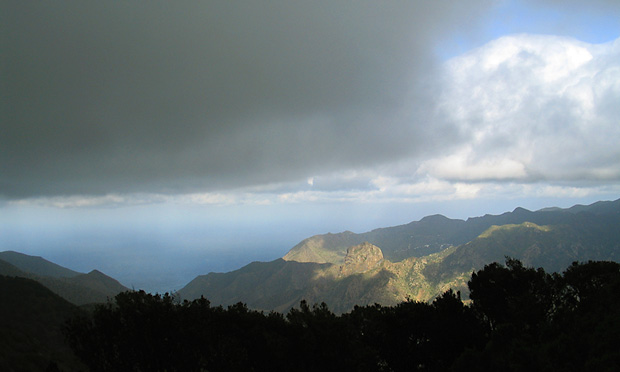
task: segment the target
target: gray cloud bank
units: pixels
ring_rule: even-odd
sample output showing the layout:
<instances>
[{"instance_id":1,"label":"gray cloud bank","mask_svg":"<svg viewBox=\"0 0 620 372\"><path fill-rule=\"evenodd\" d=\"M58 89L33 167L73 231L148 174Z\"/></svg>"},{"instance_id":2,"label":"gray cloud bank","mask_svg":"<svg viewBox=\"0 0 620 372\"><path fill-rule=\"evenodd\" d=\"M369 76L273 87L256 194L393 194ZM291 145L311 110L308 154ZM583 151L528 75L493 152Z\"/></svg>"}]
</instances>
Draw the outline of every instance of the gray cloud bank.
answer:
<instances>
[{"instance_id":1,"label":"gray cloud bank","mask_svg":"<svg viewBox=\"0 0 620 372\"><path fill-rule=\"evenodd\" d=\"M438 134L423 117L412 119L412 105L427 106L416 82L433 65L432 43L470 21L482 1L457 6L451 1L417 2L400 1L312 2L270 1L211 1L130 3L118 2L5 2L2 6L2 133L0 137L0 193L10 198L46 195L93 194L116 192L182 192L292 180L326 171L369 165L429 150L434 144L449 144L450 132Z\"/></svg>"},{"instance_id":2,"label":"gray cloud bank","mask_svg":"<svg viewBox=\"0 0 620 372\"><path fill-rule=\"evenodd\" d=\"M305 184L307 189L375 188L381 191L398 184L410 194L439 189L454 192L444 182L600 182L620 181L619 156L619 40L597 47L565 38L521 36L505 37L440 66L433 56L434 45L457 32L466 34L481 21L491 1L454 2L366 1L353 2L311 1L228 2L139 3L21 2L3 3L0 159L0 196L17 199L41 196L94 195L133 193L190 193L273 184Z\"/></svg>"}]
</instances>

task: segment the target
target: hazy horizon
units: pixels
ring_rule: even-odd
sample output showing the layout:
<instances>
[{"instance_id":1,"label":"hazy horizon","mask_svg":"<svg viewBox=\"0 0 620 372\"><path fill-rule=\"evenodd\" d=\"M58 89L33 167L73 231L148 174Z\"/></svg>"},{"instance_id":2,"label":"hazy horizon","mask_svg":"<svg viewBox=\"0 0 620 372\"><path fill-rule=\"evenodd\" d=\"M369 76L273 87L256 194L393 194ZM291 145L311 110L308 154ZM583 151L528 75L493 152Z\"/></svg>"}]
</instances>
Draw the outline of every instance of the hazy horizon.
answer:
<instances>
[{"instance_id":1,"label":"hazy horizon","mask_svg":"<svg viewBox=\"0 0 620 372\"><path fill-rule=\"evenodd\" d=\"M496 0L414 2L386 1L331 2L231 2L218 1L171 3L2 2L0 113L0 249L40 256L77 271L100 270L129 286L159 291L178 289L196 275L236 269L252 261L278 259L301 240L315 234L348 230L359 232L407 223L433 214L462 219L523 208L567 207L620 198L620 3L616 1Z\"/></svg>"},{"instance_id":2,"label":"hazy horizon","mask_svg":"<svg viewBox=\"0 0 620 372\"><path fill-rule=\"evenodd\" d=\"M30 255L41 256L50 261L73 270L86 273L96 269L118 280L126 287L161 293L179 290L197 276L215 272L226 272L238 269L254 261L266 262L280 258L298 243L313 235L348 231L363 233L378 228L390 227L417 221L429 215L440 214L449 218L464 220L489 214L498 215L522 207L532 211L550 207L568 208L578 204L587 205L601 200L580 199L578 203L571 200L558 200L556 205L542 205L540 200L520 200L521 204L505 209L497 205L480 205L466 209L466 204L455 210L455 203L444 205L434 204L439 212L432 213L433 204L422 209L409 211L402 207L392 206L395 216L378 218L359 216L355 219L341 218L334 220L295 225L282 225L281 229L267 230L264 223L249 221L228 222L228 231L219 231L215 228L186 221L186 227L167 234L155 233L148 224L139 227L123 228L123 224L100 226L92 231L73 226L73 216L65 223L61 222L55 227L31 237L13 230L16 224L3 220L1 232L3 237L2 251L11 250ZM475 215L462 216L463 210L478 210ZM372 225L373 221L393 221L384 225Z\"/></svg>"}]
</instances>

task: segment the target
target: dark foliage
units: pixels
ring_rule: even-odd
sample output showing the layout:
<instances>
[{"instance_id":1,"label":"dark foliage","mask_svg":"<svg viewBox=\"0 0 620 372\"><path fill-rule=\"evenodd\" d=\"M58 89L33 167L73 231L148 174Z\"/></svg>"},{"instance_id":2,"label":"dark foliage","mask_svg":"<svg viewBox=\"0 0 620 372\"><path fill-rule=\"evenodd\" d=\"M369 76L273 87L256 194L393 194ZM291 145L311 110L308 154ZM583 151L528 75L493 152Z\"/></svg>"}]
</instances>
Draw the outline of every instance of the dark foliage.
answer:
<instances>
[{"instance_id":1,"label":"dark foliage","mask_svg":"<svg viewBox=\"0 0 620 372\"><path fill-rule=\"evenodd\" d=\"M620 350L617 346L620 341L620 264L612 262L573 263L562 275L550 275L539 269L524 268L519 261L507 259L507 267L495 263L472 275L469 285L471 291L472 307L490 330L484 348L467 351L461 355L454 366L454 370L508 371L620 371Z\"/></svg>"},{"instance_id":2,"label":"dark foliage","mask_svg":"<svg viewBox=\"0 0 620 372\"><path fill-rule=\"evenodd\" d=\"M24 371L33 372L51 370L77 371L85 368L79 361L64 341L62 330L65 321L81 313L79 309L34 280L17 277L9 277L0 275L0 371Z\"/></svg>"},{"instance_id":3,"label":"dark foliage","mask_svg":"<svg viewBox=\"0 0 620 372\"><path fill-rule=\"evenodd\" d=\"M620 264L608 262L575 263L562 274L547 275L543 270L524 267L518 260L507 259L506 266L494 263L473 274L469 283L471 306L464 305L458 292L448 291L430 303L408 301L392 307L377 305L356 307L350 312L337 317L324 303L311 306L304 301L286 314L256 312L241 303L226 308L212 307L207 299L179 302L169 295L154 295L143 292L123 292L113 302L97 306L92 315L73 318L66 326L65 333L77 356L94 371L433 371L496 371L552 371L620 370L620 352L616 346L620 340Z\"/></svg>"}]
</instances>

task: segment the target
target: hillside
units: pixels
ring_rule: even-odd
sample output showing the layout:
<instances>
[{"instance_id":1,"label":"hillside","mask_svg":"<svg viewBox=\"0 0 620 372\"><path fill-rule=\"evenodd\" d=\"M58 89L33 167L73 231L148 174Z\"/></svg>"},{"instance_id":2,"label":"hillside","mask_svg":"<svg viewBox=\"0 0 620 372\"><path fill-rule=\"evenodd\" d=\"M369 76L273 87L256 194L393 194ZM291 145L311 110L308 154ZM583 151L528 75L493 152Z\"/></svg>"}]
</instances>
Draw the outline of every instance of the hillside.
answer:
<instances>
[{"instance_id":1,"label":"hillside","mask_svg":"<svg viewBox=\"0 0 620 372\"><path fill-rule=\"evenodd\" d=\"M94 270L87 274L81 274L75 277L71 278L34 277L34 279L53 291L70 302L77 305L81 305L106 302L109 298L113 298L117 294L129 290L129 289L121 284L116 280L96 270Z\"/></svg>"},{"instance_id":2,"label":"hillside","mask_svg":"<svg viewBox=\"0 0 620 372\"><path fill-rule=\"evenodd\" d=\"M498 226L492 226L477 238L461 246L444 260L436 265L427 268L426 274L440 281L458 273L469 272L481 268L489 262L502 262L506 256L517 258L530 267L542 267L549 271L557 272L568 266L574 261L583 262L590 260L601 260L620 261L620 239L618 231L620 224L619 216L610 215L604 218L582 214L572 224L562 225L550 225L540 226L530 222L526 222L517 225L513 224Z\"/></svg>"},{"instance_id":3,"label":"hillside","mask_svg":"<svg viewBox=\"0 0 620 372\"><path fill-rule=\"evenodd\" d=\"M238 270L226 273L215 273L199 276L178 292L182 299L194 299L205 295L212 303L225 305L243 302L255 309L285 312L303 300L313 303L326 302L335 313L342 313L350 310L356 305L364 306L379 303L386 305L394 305L407 299L424 300L431 298L449 288L440 284L432 284L424 275L424 269L430 264L438 262L449 250L420 258L413 257L396 263L383 259L383 254L379 248L369 243L364 243L349 248L342 265L287 261L280 259L269 262L254 262ZM374 257L364 255L364 249L372 245Z\"/></svg>"},{"instance_id":4,"label":"hillside","mask_svg":"<svg viewBox=\"0 0 620 372\"><path fill-rule=\"evenodd\" d=\"M0 259L13 265L23 271L34 275L58 278L70 278L82 274L48 261L41 257L28 255L13 251L0 252Z\"/></svg>"},{"instance_id":5,"label":"hillside","mask_svg":"<svg viewBox=\"0 0 620 372\"><path fill-rule=\"evenodd\" d=\"M0 308L0 370L7 371L44 371L53 364L65 371L84 370L84 366L80 363L66 344L61 330L66 320L80 313L78 308L35 281L30 279L17 277L0 276Z\"/></svg>"},{"instance_id":6,"label":"hillside","mask_svg":"<svg viewBox=\"0 0 620 372\"><path fill-rule=\"evenodd\" d=\"M320 235L306 239L294 247L281 259L265 263L256 262L229 273L212 273L197 277L179 292L182 298L190 299L205 296L215 304L230 304L242 301L256 309L286 311L303 299L309 302L326 302L335 312L346 312L354 306L377 303L392 305L407 299L428 301L450 288L467 293L466 283L472 272L491 262L503 262L506 256L522 260L527 266L542 267L549 271L559 271L576 261L599 260L620 261L620 199L612 202L600 202L587 206L577 206L567 209L546 209L534 212L521 208L499 215L487 215L466 220L453 220L438 215L400 226L378 229L362 234L348 232Z\"/></svg>"},{"instance_id":7,"label":"hillside","mask_svg":"<svg viewBox=\"0 0 620 372\"><path fill-rule=\"evenodd\" d=\"M0 252L0 275L26 278L35 280L66 300L76 305L83 305L93 303L101 303L121 292L128 290L127 288L114 279L98 271L94 270L87 274L79 273L48 261L42 258L11 251Z\"/></svg>"}]
</instances>

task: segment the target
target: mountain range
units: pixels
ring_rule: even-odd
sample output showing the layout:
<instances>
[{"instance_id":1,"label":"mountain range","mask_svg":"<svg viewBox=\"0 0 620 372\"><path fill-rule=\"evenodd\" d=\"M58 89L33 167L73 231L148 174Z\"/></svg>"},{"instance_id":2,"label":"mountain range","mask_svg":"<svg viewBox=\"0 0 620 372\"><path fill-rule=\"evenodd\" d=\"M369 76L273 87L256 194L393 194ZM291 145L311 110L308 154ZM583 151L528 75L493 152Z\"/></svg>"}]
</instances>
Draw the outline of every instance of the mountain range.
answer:
<instances>
[{"instance_id":1,"label":"mountain range","mask_svg":"<svg viewBox=\"0 0 620 372\"><path fill-rule=\"evenodd\" d=\"M498 215L486 215L463 220L434 215L403 225L377 229L359 234L348 231L313 236L302 241L281 258L268 262L254 262L232 272L201 274L177 292L180 298L190 300L204 296L215 305L229 305L242 302L255 309L285 312L305 299L308 303L326 302L334 312L347 312L357 305L380 304L393 305L406 300L429 301L450 288L461 291L467 299L467 281L473 272L492 262L502 262L508 257L519 259L527 266L541 267L550 272L561 272L574 261L603 260L620 261L620 200L603 201L588 205L577 205L567 209L549 208L533 211L520 208ZM38 282L74 305L100 303L128 289L116 280L96 270L86 273L75 272L41 258L10 251L0 252L0 275L27 278Z\"/></svg>"},{"instance_id":2,"label":"mountain range","mask_svg":"<svg viewBox=\"0 0 620 372\"><path fill-rule=\"evenodd\" d=\"M499 215L489 215L461 220L435 215L404 225L377 229L361 234L346 231L341 233L317 235L304 240L292 248L283 258L268 262L254 262L240 269L226 273L211 273L197 277L178 292L182 298L192 299L204 296L215 304L227 305L242 302L253 308L267 310L286 311L304 299L309 302L326 302L334 312L347 312L357 305L381 304L392 305L407 300L429 301L450 288L461 291L467 297L467 281L473 272L492 262L503 262L507 257L519 259L527 266L540 267L552 272L561 272L574 261L603 260L620 261L620 200L575 206L567 209L553 208L531 211L521 208Z\"/></svg>"}]
</instances>

